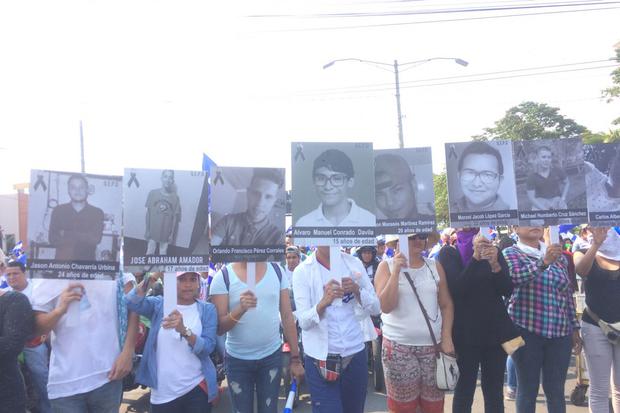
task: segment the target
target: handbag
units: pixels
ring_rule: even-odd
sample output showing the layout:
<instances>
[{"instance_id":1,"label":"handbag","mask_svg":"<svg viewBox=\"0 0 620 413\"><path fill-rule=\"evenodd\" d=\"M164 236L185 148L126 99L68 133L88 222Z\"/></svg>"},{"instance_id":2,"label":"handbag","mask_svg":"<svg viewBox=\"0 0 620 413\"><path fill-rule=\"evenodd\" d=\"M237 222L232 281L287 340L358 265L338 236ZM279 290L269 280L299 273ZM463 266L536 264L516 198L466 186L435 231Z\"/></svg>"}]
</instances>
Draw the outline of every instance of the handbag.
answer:
<instances>
[{"instance_id":1,"label":"handbag","mask_svg":"<svg viewBox=\"0 0 620 413\"><path fill-rule=\"evenodd\" d=\"M603 320L589 308L585 306L585 311L598 325L609 342L614 345L620 345L620 322L616 323L609 323Z\"/></svg>"},{"instance_id":2,"label":"handbag","mask_svg":"<svg viewBox=\"0 0 620 413\"><path fill-rule=\"evenodd\" d=\"M436 380L437 388L441 390L454 390L460 375L455 355L448 354L441 351L432 328L428 314L422 303L416 288L408 272L403 272L412 289L416 297L430 333L435 352L436 360ZM425 264L431 273L432 275L432 271L425 260Z\"/></svg>"}]
</instances>

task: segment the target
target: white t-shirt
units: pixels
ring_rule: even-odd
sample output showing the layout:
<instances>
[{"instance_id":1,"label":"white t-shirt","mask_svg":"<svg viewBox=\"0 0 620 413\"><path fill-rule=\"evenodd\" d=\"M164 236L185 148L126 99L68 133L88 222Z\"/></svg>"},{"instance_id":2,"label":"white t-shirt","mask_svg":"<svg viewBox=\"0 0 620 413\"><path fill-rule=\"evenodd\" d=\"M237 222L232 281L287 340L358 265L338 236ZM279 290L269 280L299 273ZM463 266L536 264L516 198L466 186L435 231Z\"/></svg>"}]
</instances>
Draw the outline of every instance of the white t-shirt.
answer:
<instances>
[{"instance_id":1,"label":"white t-shirt","mask_svg":"<svg viewBox=\"0 0 620 413\"><path fill-rule=\"evenodd\" d=\"M356 316L354 308L356 302L354 296L343 297L342 305L330 305L325 310L325 316L328 326L328 353L340 354L343 358L357 353L364 348L364 335L362 331L360 323ZM319 264L323 285L326 285L333 277L329 270Z\"/></svg>"},{"instance_id":2,"label":"white t-shirt","mask_svg":"<svg viewBox=\"0 0 620 413\"><path fill-rule=\"evenodd\" d=\"M79 304L79 311L76 316L80 319L75 323L67 322L68 314L62 316L51 333L52 349L49 368L48 395L50 399L54 399L84 393L98 388L109 382L107 376L120 352L118 332L117 280L85 280L80 282L85 287L86 295ZM34 286L32 299L34 311L49 312L57 307L59 294L69 285L69 280L41 280L40 284ZM124 273L123 284L136 280L132 274Z\"/></svg>"},{"instance_id":3,"label":"white t-shirt","mask_svg":"<svg viewBox=\"0 0 620 413\"><path fill-rule=\"evenodd\" d=\"M161 404L169 402L186 394L198 385L203 379L200 360L193 352L186 339L182 338L176 330L160 328L157 338L157 349L156 353L157 361L158 388L151 389L151 404ZM177 305L177 309L183 316L184 325L190 328L194 335L200 336L202 332L202 326L197 303L190 305Z\"/></svg>"}]
</instances>

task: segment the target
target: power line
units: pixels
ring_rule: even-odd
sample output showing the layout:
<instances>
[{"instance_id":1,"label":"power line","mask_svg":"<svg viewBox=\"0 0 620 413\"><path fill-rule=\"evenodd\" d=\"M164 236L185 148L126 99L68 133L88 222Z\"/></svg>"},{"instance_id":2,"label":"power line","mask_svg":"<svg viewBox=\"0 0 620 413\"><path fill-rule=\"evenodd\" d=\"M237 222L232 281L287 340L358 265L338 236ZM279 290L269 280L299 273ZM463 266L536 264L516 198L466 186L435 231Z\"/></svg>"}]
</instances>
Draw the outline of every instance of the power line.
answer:
<instances>
[{"instance_id":1,"label":"power line","mask_svg":"<svg viewBox=\"0 0 620 413\"><path fill-rule=\"evenodd\" d=\"M278 15L274 14L270 15L254 15L249 17L291 18L289 17L314 18L347 18L351 17L355 18L364 17L388 17L418 15L446 14L467 13L483 13L497 11L532 10L555 8L580 7L597 5L597 6L618 4L620 1L586 1L580 0L569 2L560 2L529 4L521 4L509 6L502 6L498 5L492 6L467 7L438 9L422 10L394 11L368 12L321 13L301 15L288 15L282 14Z\"/></svg>"},{"instance_id":2,"label":"power line","mask_svg":"<svg viewBox=\"0 0 620 413\"><path fill-rule=\"evenodd\" d=\"M609 65L590 67L559 70L520 74L516 74L505 76L485 77L487 78L461 80L441 82L423 84L419 85L409 85L401 86L401 89L410 88L417 88L435 86L441 86L459 84L473 83L487 81L500 80L516 78L528 77L545 75L593 70L608 68L614 68L619 66L615 65ZM374 88L356 90L325 92L313 94L308 92L307 96L316 96L340 94L363 93L367 93L387 91L393 91L393 86L389 88ZM419 82L437 80L448 79L450 78L437 78L422 80Z\"/></svg>"},{"instance_id":3,"label":"power line","mask_svg":"<svg viewBox=\"0 0 620 413\"><path fill-rule=\"evenodd\" d=\"M420 79L399 82L401 85L405 84L418 83L432 81L456 79L502 74L527 71L540 70L554 68L583 65L588 64L608 62L615 60L615 58L604 59L578 62L542 66L525 68L521 68L481 73L468 74L434 78ZM393 86L394 82L386 82L384 83L371 84L365 85L349 86L333 88L317 89L307 92L309 93L325 91L332 91L354 89L371 88L383 86ZM400 71L402 74L403 70Z\"/></svg>"},{"instance_id":4,"label":"power line","mask_svg":"<svg viewBox=\"0 0 620 413\"><path fill-rule=\"evenodd\" d=\"M446 19L389 23L385 23L357 25L322 27L302 28L284 29L266 30L269 32L294 32L315 31L338 30L343 30L369 28L374 28L423 24L442 23L468 21L487 20L504 18L550 15L584 12L601 11L619 9L620 6L613 7L593 8L574 10L569 10L549 11L529 13L519 13L499 15L487 16L469 17Z\"/></svg>"}]
</instances>

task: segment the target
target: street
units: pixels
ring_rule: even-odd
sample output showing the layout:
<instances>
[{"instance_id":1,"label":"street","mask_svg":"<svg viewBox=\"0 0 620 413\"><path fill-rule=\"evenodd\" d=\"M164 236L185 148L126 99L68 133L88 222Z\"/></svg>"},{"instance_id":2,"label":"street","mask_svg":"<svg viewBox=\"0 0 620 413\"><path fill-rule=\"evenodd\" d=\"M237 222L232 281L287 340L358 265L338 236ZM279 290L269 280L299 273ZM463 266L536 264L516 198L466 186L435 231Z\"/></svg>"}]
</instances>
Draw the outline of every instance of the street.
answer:
<instances>
[{"instance_id":1,"label":"street","mask_svg":"<svg viewBox=\"0 0 620 413\"><path fill-rule=\"evenodd\" d=\"M123 405L121 407L120 413L131 412L148 412L148 390L138 389L124 395ZM366 401L365 412L370 413L387 413L386 402L386 398L384 393L375 392L372 386L371 376L369 374L369 382L368 393ZM587 413L588 407L578 407L570 403L569 397L576 384L576 377L573 357L573 362L569 369L568 376L565 387L565 392L567 403L567 413ZM308 413L312 412L307 387L303 386L299 405L294 410L294 412L301 413ZM226 389L213 413L230 413L231 409L227 389ZM472 412L476 413L480 413L484 412L484 405L483 398L479 383L478 384L473 404ZM541 387L541 393L539 393L537 411L542 412L546 412L546 407L544 398ZM515 401L505 401L505 413L516 413ZM444 411L451 412L452 394L448 393L445 400L445 406ZM279 413L284 409L285 397L282 393L279 402ZM136 410L127 409L132 405Z\"/></svg>"}]
</instances>

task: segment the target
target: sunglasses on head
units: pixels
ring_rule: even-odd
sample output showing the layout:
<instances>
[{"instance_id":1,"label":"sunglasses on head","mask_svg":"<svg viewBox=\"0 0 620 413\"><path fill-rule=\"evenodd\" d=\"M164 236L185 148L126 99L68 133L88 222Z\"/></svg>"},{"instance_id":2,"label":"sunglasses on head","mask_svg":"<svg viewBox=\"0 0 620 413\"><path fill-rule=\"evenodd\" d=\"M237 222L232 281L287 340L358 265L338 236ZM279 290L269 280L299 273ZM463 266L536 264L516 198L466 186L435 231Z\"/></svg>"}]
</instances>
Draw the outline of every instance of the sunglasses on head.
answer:
<instances>
[{"instance_id":1,"label":"sunglasses on head","mask_svg":"<svg viewBox=\"0 0 620 413\"><path fill-rule=\"evenodd\" d=\"M428 234L426 233L422 233L420 234L413 234L408 236L408 239L411 240L425 240L428 238Z\"/></svg>"}]
</instances>

